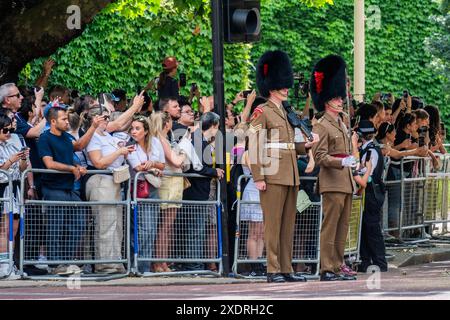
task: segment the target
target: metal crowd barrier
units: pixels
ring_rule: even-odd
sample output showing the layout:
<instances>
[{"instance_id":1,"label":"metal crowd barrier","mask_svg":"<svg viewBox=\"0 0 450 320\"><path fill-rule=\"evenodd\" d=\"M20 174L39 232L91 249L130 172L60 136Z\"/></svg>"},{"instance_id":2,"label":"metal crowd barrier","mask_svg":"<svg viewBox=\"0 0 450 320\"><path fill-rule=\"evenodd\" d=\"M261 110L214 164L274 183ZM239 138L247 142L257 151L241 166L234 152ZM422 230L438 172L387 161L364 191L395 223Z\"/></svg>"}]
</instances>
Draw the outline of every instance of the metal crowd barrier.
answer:
<instances>
[{"instance_id":1,"label":"metal crowd barrier","mask_svg":"<svg viewBox=\"0 0 450 320\"><path fill-rule=\"evenodd\" d=\"M406 157L393 164L398 166L389 170L397 170L397 175L400 175L400 179L386 181L387 203L384 207L383 214L388 217L388 225L384 227L384 232L389 232L397 238L404 242L415 243L428 241L430 237L436 235L433 229L437 229L441 234L445 234L448 229L448 224L450 221L448 200L449 192L448 183L450 175L449 170L450 156L435 154L441 161L440 168L434 169L431 162L431 158L417 157Z\"/></svg>"},{"instance_id":2,"label":"metal crowd barrier","mask_svg":"<svg viewBox=\"0 0 450 320\"><path fill-rule=\"evenodd\" d=\"M22 193L20 209L21 228L20 226L21 237L20 250L21 255L20 272L25 279L44 280L67 279L67 275L74 276L81 280L108 280L126 277L130 272L129 234L130 208L130 200L129 191L125 193L125 200L91 201L60 201L26 200L25 189L25 180L28 173L52 174L71 174L50 170L31 169L22 173L21 186ZM43 276L26 276L23 270L26 265L48 266L49 275ZM110 176L113 172L106 170L88 170L89 179L98 175L98 179ZM127 191L131 190L129 180L122 185L128 187ZM42 261L37 258L41 255L45 255L47 259ZM122 191L119 197L123 197ZM59 275L68 272L63 276Z\"/></svg>"},{"instance_id":3,"label":"metal crowd barrier","mask_svg":"<svg viewBox=\"0 0 450 320\"><path fill-rule=\"evenodd\" d=\"M14 237L13 230L13 200L11 192L13 191L12 179L10 175L7 171L0 170L0 177L6 177L8 181L4 183L9 189L10 196L5 198L4 194L0 194L0 206L1 210L0 215L0 264L1 268L0 275L0 279L7 278L13 271L13 241Z\"/></svg>"},{"instance_id":4,"label":"metal crowd barrier","mask_svg":"<svg viewBox=\"0 0 450 320\"><path fill-rule=\"evenodd\" d=\"M425 211L424 224L428 226L430 235L434 238L438 238L444 236L449 236L448 231L450 220L450 211L448 198L450 194L449 184L450 172L450 155L439 155L442 166L437 170L431 169L430 164L427 168L427 185L425 189L426 200L425 198L426 207ZM429 158L426 162L431 162Z\"/></svg>"},{"instance_id":5,"label":"metal crowd barrier","mask_svg":"<svg viewBox=\"0 0 450 320\"><path fill-rule=\"evenodd\" d=\"M361 234L362 222L364 206L364 196L353 196L352 204L352 208L349 223L349 227L347 235L346 245L344 255L350 264L354 264L359 262L359 258L361 238Z\"/></svg>"},{"instance_id":6,"label":"metal crowd barrier","mask_svg":"<svg viewBox=\"0 0 450 320\"><path fill-rule=\"evenodd\" d=\"M132 225L134 229L133 236L134 252L133 273L143 277L162 276L197 275L210 275L220 277L223 271L222 258L222 231L221 222L222 208L220 200L220 185L218 180L216 184L216 195L215 200L205 201L191 201L187 200L177 201L169 201L161 199L143 198L137 198L137 187L138 179L147 173L139 172L134 178L132 207L134 220ZM161 223L169 210L176 210L171 213L177 217L168 223L174 224L168 228L173 230L171 234L164 234L167 238L165 243L159 242L159 246L166 246L167 255L163 256L157 251L158 245L157 240L162 227ZM156 263L168 263L180 269L169 272L154 272L149 266ZM199 178L209 178L196 174L163 173L166 177ZM218 264L217 272L206 268L205 264Z\"/></svg>"},{"instance_id":7,"label":"metal crowd barrier","mask_svg":"<svg viewBox=\"0 0 450 320\"><path fill-rule=\"evenodd\" d=\"M310 207L303 212L297 214L295 224L293 251L293 263L298 264L303 264L311 266L312 272L304 274L307 278L315 279L319 278L320 249L320 234L322 218L322 207L320 202L318 203L312 203ZM257 210L261 203L254 201L244 201L240 198L243 191L241 188L241 181L252 177L248 175L243 175L238 178L237 195L237 208L234 261L232 270L235 276L246 278L254 278L263 277L263 275L250 276L246 274L244 265L255 264L264 265L266 262L266 256L264 250L262 256L257 259L249 259L247 251L247 243L250 229L256 227L255 223L261 223L260 232L262 225L262 216L260 222L247 221L241 218L243 212L248 210L250 211ZM300 179L303 181L307 179L314 180L315 178L308 177Z\"/></svg>"}]
</instances>

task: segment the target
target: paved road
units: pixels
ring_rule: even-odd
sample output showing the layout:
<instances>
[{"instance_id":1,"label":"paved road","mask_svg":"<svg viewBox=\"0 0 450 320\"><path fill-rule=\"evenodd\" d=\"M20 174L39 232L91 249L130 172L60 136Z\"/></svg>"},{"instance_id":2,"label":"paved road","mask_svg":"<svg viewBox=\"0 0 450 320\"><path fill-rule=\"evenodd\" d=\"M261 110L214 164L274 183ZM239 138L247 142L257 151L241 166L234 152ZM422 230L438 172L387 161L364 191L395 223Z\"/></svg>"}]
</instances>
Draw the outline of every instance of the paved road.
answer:
<instances>
[{"instance_id":1,"label":"paved road","mask_svg":"<svg viewBox=\"0 0 450 320\"><path fill-rule=\"evenodd\" d=\"M29 287L25 281L20 282L20 287L3 288L0 281L0 299L10 299L91 300L105 299L112 300L145 300L149 299L178 300L219 300L246 299L250 300L265 299L281 299L285 300L300 299L390 299L443 299L450 300L450 261L398 269L393 269L386 273L381 274L380 283L380 289L368 289L367 279L369 275L360 275L357 281L332 283L313 281L307 283L285 284L245 283L225 284L218 279L216 284L200 285L189 285L189 281L184 281L184 285L164 285L164 280L158 280L157 284L135 279L127 285L127 279L119 284L113 281L95 286L82 283L80 290L70 290L63 286L40 284ZM371 282L371 287L376 286L376 282Z\"/></svg>"}]
</instances>

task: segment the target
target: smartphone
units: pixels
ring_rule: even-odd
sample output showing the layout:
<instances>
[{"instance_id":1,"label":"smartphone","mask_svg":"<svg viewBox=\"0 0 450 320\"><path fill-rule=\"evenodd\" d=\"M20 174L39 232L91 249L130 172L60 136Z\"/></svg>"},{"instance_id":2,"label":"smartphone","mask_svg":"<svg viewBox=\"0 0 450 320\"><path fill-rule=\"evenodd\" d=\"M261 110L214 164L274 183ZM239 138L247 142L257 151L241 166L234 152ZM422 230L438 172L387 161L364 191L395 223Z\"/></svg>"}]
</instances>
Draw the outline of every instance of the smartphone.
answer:
<instances>
[{"instance_id":1,"label":"smartphone","mask_svg":"<svg viewBox=\"0 0 450 320\"><path fill-rule=\"evenodd\" d=\"M251 90L247 90L243 91L243 96L246 100L247 99L248 95L253 91Z\"/></svg>"},{"instance_id":2,"label":"smartphone","mask_svg":"<svg viewBox=\"0 0 450 320\"><path fill-rule=\"evenodd\" d=\"M100 109L100 114L101 116L106 108L105 103L105 98L104 93L100 93L98 96L99 105Z\"/></svg>"},{"instance_id":3,"label":"smartphone","mask_svg":"<svg viewBox=\"0 0 450 320\"><path fill-rule=\"evenodd\" d=\"M408 98L409 94L410 93L406 90L404 90L403 92L403 96L406 100Z\"/></svg>"},{"instance_id":4,"label":"smartphone","mask_svg":"<svg viewBox=\"0 0 450 320\"><path fill-rule=\"evenodd\" d=\"M198 89L196 88L198 88L196 83L192 83L191 86L191 91L194 92Z\"/></svg>"},{"instance_id":5,"label":"smartphone","mask_svg":"<svg viewBox=\"0 0 450 320\"><path fill-rule=\"evenodd\" d=\"M136 141L132 138L130 138L125 145L126 147L130 146L134 146L136 143Z\"/></svg>"},{"instance_id":6,"label":"smartphone","mask_svg":"<svg viewBox=\"0 0 450 320\"><path fill-rule=\"evenodd\" d=\"M180 87L185 87L187 83L187 81L186 74L184 73L180 73L179 79Z\"/></svg>"}]
</instances>

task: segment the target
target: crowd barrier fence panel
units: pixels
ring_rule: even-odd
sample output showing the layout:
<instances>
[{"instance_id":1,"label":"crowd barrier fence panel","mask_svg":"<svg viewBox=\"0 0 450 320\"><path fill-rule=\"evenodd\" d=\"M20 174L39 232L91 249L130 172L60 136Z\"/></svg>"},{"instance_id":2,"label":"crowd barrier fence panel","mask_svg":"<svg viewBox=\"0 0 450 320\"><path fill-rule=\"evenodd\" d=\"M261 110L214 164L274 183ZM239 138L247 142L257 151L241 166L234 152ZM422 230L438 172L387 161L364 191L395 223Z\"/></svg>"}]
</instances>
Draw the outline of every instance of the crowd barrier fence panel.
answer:
<instances>
[{"instance_id":1,"label":"crowd barrier fence panel","mask_svg":"<svg viewBox=\"0 0 450 320\"><path fill-rule=\"evenodd\" d=\"M13 187L12 183L12 179L9 173L4 170L0 170L0 177L5 177L8 179L5 183L9 189L9 196L5 197L4 194L0 194L0 205L1 209L0 216L0 265L7 265L7 268L2 268L2 271L7 271L4 273L0 273L0 279L8 277L13 271L13 241L14 237L13 230L13 196L12 192Z\"/></svg>"},{"instance_id":2,"label":"crowd barrier fence panel","mask_svg":"<svg viewBox=\"0 0 450 320\"><path fill-rule=\"evenodd\" d=\"M120 194L121 200L95 201L59 201L27 200L24 192L25 180L28 173L51 174L71 174L52 170L29 169L22 173L21 184L22 195L20 208L21 256L20 270L25 279L43 280L67 279L67 276L75 276L81 280L111 280L128 276L130 272L130 236L129 232L130 214L130 180L126 181L122 185L126 191L124 195L122 187ZM62 276L58 273L45 276L25 276L22 269L28 265L46 265L54 267L53 272L57 271L59 265L68 266L69 274ZM107 170L91 170L86 173L92 177L96 175L111 178L112 172ZM48 258L44 261L37 259L42 252Z\"/></svg>"},{"instance_id":3,"label":"crowd barrier fence panel","mask_svg":"<svg viewBox=\"0 0 450 320\"><path fill-rule=\"evenodd\" d=\"M143 277L166 276L194 275L207 275L219 277L223 273L222 252L222 227L221 223L222 207L220 200L220 183L217 179L214 183L216 187L215 200L205 201L191 201L187 200L177 201L169 201L161 199L137 198L137 187L133 187L132 193L133 227L134 231L133 238L133 273ZM168 238L165 245L168 249L168 256L162 256L157 250L157 241L163 219L170 210L175 210L175 219L172 223L172 235L164 234ZM150 268L150 264L161 263L177 264L180 270L169 272L156 272ZM196 174L163 173L166 176L188 178L198 178L202 179L209 178ZM138 179L145 173L140 172L135 175L133 186L137 186ZM205 264L218 266L217 270L208 269Z\"/></svg>"}]
</instances>

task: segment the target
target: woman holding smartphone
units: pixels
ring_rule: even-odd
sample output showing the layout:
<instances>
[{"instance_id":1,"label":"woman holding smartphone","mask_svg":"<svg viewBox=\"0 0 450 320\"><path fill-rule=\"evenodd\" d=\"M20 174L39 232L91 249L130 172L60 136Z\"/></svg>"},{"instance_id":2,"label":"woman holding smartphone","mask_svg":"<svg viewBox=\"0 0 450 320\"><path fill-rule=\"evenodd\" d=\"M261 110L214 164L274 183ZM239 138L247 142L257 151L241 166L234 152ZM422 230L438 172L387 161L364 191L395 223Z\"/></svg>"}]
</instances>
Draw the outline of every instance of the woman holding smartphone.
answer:
<instances>
[{"instance_id":1,"label":"woman holding smartphone","mask_svg":"<svg viewBox=\"0 0 450 320\"><path fill-rule=\"evenodd\" d=\"M150 124L148 118L142 115L138 115L133 118L130 130L130 134L136 146L135 151L128 156L128 163L130 164L132 181L134 183L136 172L143 172L154 171L155 175L159 176L164 169L165 165L165 158L163 148L159 138L152 136L150 130ZM159 205L144 205L138 214L138 231L139 256L143 258L152 258L154 250L154 243L156 235L158 223ZM150 184L150 192L148 198L153 199L159 199L159 190L155 186ZM144 273L150 271L150 263L141 262L138 266L139 272ZM142 181L147 177L142 174L138 179ZM134 228L134 221L130 225Z\"/></svg>"},{"instance_id":2,"label":"woman holding smartphone","mask_svg":"<svg viewBox=\"0 0 450 320\"><path fill-rule=\"evenodd\" d=\"M9 202L1 203L0 222L0 256L7 258L7 240L9 237L4 233L8 231L9 222L9 212L13 212L14 216L13 227L13 233L15 239L19 225L19 204L20 198L19 193L21 173L30 166L27 160L29 156L29 149L22 146L21 142L18 136L14 134L13 121L7 115L0 115L0 169L8 172L12 180L12 190L10 190L8 179L4 174L0 174L0 198L9 198L11 193L13 194L13 208L8 207ZM9 275L10 280L21 278L15 266L13 270L9 270L9 265L2 263L0 266L0 277ZM17 265L19 258L15 251L14 261ZM16 238L14 246L18 245Z\"/></svg>"}]
</instances>

